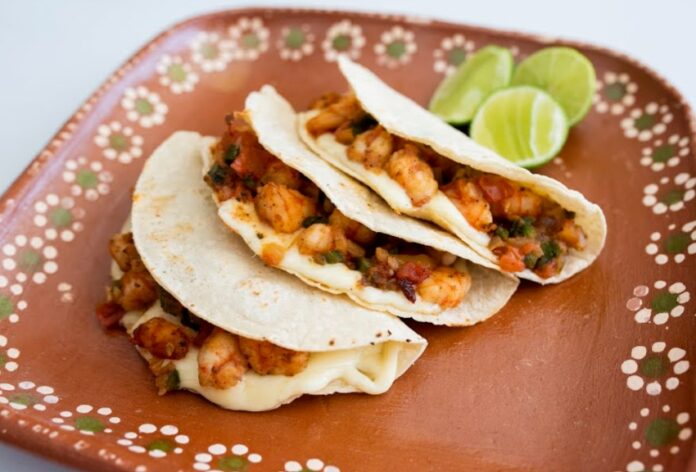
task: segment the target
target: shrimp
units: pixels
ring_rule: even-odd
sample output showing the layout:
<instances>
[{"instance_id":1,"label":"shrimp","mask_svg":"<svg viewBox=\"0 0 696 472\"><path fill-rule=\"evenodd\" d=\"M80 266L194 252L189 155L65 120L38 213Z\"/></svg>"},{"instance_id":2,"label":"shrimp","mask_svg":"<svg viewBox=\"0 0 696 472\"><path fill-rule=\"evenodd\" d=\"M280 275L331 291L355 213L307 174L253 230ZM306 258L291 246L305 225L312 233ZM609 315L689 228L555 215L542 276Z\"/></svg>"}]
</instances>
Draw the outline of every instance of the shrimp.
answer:
<instances>
[{"instance_id":1,"label":"shrimp","mask_svg":"<svg viewBox=\"0 0 696 472\"><path fill-rule=\"evenodd\" d=\"M240 349L240 338L216 327L202 344L198 353L198 378L200 385L220 389L231 388L239 382L247 369L247 362Z\"/></svg>"},{"instance_id":2,"label":"shrimp","mask_svg":"<svg viewBox=\"0 0 696 472\"><path fill-rule=\"evenodd\" d=\"M569 246L578 250L582 250L586 247L587 237L581 228L570 219L566 219L563 223L562 229L556 234L556 238L565 243Z\"/></svg>"},{"instance_id":3,"label":"shrimp","mask_svg":"<svg viewBox=\"0 0 696 472\"><path fill-rule=\"evenodd\" d=\"M438 184L434 177L431 167L424 161L419 158L415 147L411 146L405 146L404 148L392 154L386 165L386 169L391 178L404 188L414 206L419 207L426 203L435 195L438 190Z\"/></svg>"},{"instance_id":4,"label":"shrimp","mask_svg":"<svg viewBox=\"0 0 696 472\"><path fill-rule=\"evenodd\" d=\"M389 159L393 151L393 137L381 126L377 126L358 135L347 150L347 155L349 159L360 163L368 170L382 168Z\"/></svg>"},{"instance_id":5,"label":"shrimp","mask_svg":"<svg viewBox=\"0 0 696 472\"><path fill-rule=\"evenodd\" d=\"M162 317L154 317L139 325L133 332L132 337L135 344L149 352L153 356L160 359L182 359L188 352L192 338L185 328L169 321Z\"/></svg>"},{"instance_id":6,"label":"shrimp","mask_svg":"<svg viewBox=\"0 0 696 472\"><path fill-rule=\"evenodd\" d=\"M271 182L282 185L295 190L299 190L303 183L300 173L296 170L285 164L281 160L276 160L269 165L265 173L261 179L261 184L265 184Z\"/></svg>"},{"instance_id":7,"label":"shrimp","mask_svg":"<svg viewBox=\"0 0 696 472\"><path fill-rule=\"evenodd\" d=\"M366 245L370 244L376 239L376 233L360 223L347 217L336 208L331 214L329 218L329 224L333 227L337 228L343 231L348 238L359 244Z\"/></svg>"},{"instance_id":8,"label":"shrimp","mask_svg":"<svg viewBox=\"0 0 696 472\"><path fill-rule=\"evenodd\" d=\"M541 213L543 198L527 189L521 188L523 189L518 189L510 196L501 201L502 215L509 219L512 219L527 216L536 217Z\"/></svg>"},{"instance_id":9,"label":"shrimp","mask_svg":"<svg viewBox=\"0 0 696 472\"><path fill-rule=\"evenodd\" d=\"M417 293L426 301L438 304L443 309L453 308L459 305L469 291L471 284L471 278L468 272L462 272L450 267L438 267L422 282L417 287Z\"/></svg>"},{"instance_id":10,"label":"shrimp","mask_svg":"<svg viewBox=\"0 0 696 472\"><path fill-rule=\"evenodd\" d=\"M117 299L118 303L127 311L139 310L147 308L153 304L158 299L157 285L151 275L146 271L138 271L132 270L125 273L121 279Z\"/></svg>"},{"instance_id":11,"label":"shrimp","mask_svg":"<svg viewBox=\"0 0 696 472\"><path fill-rule=\"evenodd\" d=\"M241 351L246 357L251 367L257 374L264 375L282 375L291 376L300 372L305 369L309 360L309 353L305 352L294 351L277 346L267 341L259 341L241 337L239 340L239 346Z\"/></svg>"},{"instance_id":12,"label":"shrimp","mask_svg":"<svg viewBox=\"0 0 696 472\"><path fill-rule=\"evenodd\" d=\"M144 268L139 254L135 246L132 233L126 233L116 234L110 239L108 247L110 255L122 271L126 272L132 269L140 270Z\"/></svg>"},{"instance_id":13,"label":"shrimp","mask_svg":"<svg viewBox=\"0 0 696 472\"><path fill-rule=\"evenodd\" d=\"M489 228L493 221L489 203L487 202L481 189L476 183L462 179L458 179L443 187L443 192L457 208L469 223L472 226L478 230L485 231Z\"/></svg>"},{"instance_id":14,"label":"shrimp","mask_svg":"<svg viewBox=\"0 0 696 472\"><path fill-rule=\"evenodd\" d=\"M322 254L331 251L334 246L334 234L331 226L317 223L310 226L302 231L298 239L298 249L301 254L308 255Z\"/></svg>"},{"instance_id":15,"label":"shrimp","mask_svg":"<svg viewBox=\"0 0 696 472\"><path fill-rule=\"evenodd\" d=\"M266 221L277 231L283 233L292 233L300 228L305 218L315 214L315 202L297 191L280 184L270 182L260 187L254 201L256 210L262 220Z\"/></svg>"},{"instance_id":16,"label":"shrimp","mask_svg":"<svg viewBox=\"0 0 696 472\"><path fill-rule=\"evenodd\" d=\"M351 121L361 116L364 112L359 103L354 95L349 94L330 104L307 122L306 127L307 131L313 136L317 136L330 131L333 131L346 121Z\"/></svg>"}]
</instances>

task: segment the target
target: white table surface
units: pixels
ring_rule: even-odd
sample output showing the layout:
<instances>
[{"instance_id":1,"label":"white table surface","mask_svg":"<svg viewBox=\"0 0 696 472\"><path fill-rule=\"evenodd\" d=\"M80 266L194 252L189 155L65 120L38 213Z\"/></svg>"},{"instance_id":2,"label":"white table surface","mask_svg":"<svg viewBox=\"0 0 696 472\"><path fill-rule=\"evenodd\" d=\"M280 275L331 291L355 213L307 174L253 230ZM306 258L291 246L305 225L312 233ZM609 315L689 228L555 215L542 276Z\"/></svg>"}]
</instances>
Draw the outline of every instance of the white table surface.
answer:
<instances>
[{"instance_id":1,"label":"white table surface","mask_svg":"<svg viewBox=\"0 0 696 472\"><path fill-rule=\"evenodd\" d=\"M197 13L249 5L250 1L194 0L121 0L108 2L91 0L1 0L0 5L0 55L3 65L0 77L0 191L4 190L46 143L61 125L113 70L155 34L175 22ZM689 102L696 105L696 63L692 49L696 42L696 1L686 0L585 0L581 2L567 2L532 0L416 0L300 1L290 2L263 0L259 4L325 7L413 14L494 27L519 30L588 41L622 51L653 67L680 89ZM5 472L62 471L73 470L52 463L0 443L0 469Z\"/></svg>"}]
</instances>

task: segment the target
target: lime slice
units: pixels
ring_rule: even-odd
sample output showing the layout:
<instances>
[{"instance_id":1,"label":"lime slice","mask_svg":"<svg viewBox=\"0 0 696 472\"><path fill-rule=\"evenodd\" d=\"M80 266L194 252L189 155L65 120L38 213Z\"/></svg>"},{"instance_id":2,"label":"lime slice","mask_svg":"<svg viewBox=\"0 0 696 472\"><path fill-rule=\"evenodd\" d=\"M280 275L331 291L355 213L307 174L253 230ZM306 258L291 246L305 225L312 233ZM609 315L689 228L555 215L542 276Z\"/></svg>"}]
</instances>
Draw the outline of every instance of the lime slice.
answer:
<instances>
[{"instance_id":1,"label":"lime slice","mask_svg":"<svg viewBox=\"0 0 696 472\"><path fill-rule=\"evenodd\" d=\"M430 102L429 109L446 122L454 124L463 124L470 121L483 101L494 91L509 85L511 79L514 63L512 55L508 49L496 46L488 46L479 50L458 67L456 71L444 79L436 90Z\"/></svg>"},{"instance_id":2,"label":"lime slice","mask_svg":"<svg viewBox=\"0 0 696 472\"><path fill-rule=\"evenodd\" d=\"M517 86L498 91L489 97L478 110L471 126L471 137L480 144L489 148L511 161L523 167L530 168L539 166L549 161L559 152L566 140L568 129L568 121L562 108L550 95L539 89L527 86Z\"/></svg>"},{"instance_id":3,"label":"lime slice","mask_svg":"<svg viewBox=\"0 0 696 472\"><path fill-rule=\"evenodd\" d=\"M596 86L596 79L594 67L586 57L576 50L568 47L551 47L542 49L531 55L521 62L516 69L512 79L512 85L531 85L545 90L563 107L571 126L579 122L585 115L591 106Z\"/></svg>"}]
</instances>

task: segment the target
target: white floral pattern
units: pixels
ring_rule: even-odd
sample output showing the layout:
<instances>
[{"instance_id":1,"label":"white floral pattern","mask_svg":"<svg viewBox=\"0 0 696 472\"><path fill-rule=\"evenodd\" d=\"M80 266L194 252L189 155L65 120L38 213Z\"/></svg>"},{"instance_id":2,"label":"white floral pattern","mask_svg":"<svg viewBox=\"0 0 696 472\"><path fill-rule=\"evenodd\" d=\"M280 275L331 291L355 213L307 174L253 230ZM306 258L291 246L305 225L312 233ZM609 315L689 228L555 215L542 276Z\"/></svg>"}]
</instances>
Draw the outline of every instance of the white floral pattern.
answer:
<instances>
[{"instance_id":1,"label":"white floral pattern","mask_svg":"<svg viewBox=\"0 0 696 472\"><path fill-rule=\"evenodd\" d=\"M621 371L627 375L626 384L628 388L634 391L638 391L644 388L647 394L652 396L659 395L664 389L675 390L680 384L680 376L690 368L689 361L685 359L686 351L675 346L667 350L665 342L660 341L652 344L649 349L645 346L634 346L631 351L631 358L624 361L621 365Z\"/></svg>"},{"instance_id":2,"label":"white floral pattern","mask_svg":"<svg viewBox=\"0 0 696 472\"><path fill-rule=\"evenodd\" d=\"M120 105L127 111L126 116L129 121L136 122L141 126L145 128L149 128L164 123L168 108L157 93L151 91L144 86L126 88Z\"/></svg>"},{"instance_id":3,"label":"white floral pattern","mask_svg":"<svg viewBox=\"0 0 696 472\"><path fill-rule=\"evenodd\" d=\"M232 471L240 471L247 470L248 464L257 464L262 462L262 455L255 453L250 453L249 447L243 444L235 444L229 447L223 444L217 443L208 447L206 451L195 455L195 462L192 469L199 471L217 472Z\"/></svg>"},{"instance_id":4,"label":"white floral pattern","mask_svg":"<svg viewBox=\"0 0 696 472\"><path fill-rule=\"evenodd\" d=\"M84 229L84 225L81 221L85 214L84 209L76 207L74 198L69 196L60 198L57 194L48 194L44 199L37 201L34 205L35 214L33 218L34 225L44 229L44 235L47 240L52 241L58 239L67 242L74 240L76 234Z\"/></svg>"},{"instance_id":5,"label":"white floral pattern","mask_svg":"<svg viewBox=\"0 0 696 472\"><path fill-rule=\"evenodd\" d=\"M673 134L666 140L660 139L656 139L652 145L644 148L642 151L642 156L640 160L641 165L651 168L654 171L661 171L667 167L675 167L680 163L681 159L689 154L689 138L681 136L677 134Z\"/></svg>"},{"instance_id":6,"label":"white floral pattern","mask_svg":"<svg viewBox=\"0 0 696 472\"><path fill-rule=\"evenodd\" d=\"M630 311L635 312L634 320L638 323L646 323L651 322L657 325L663 325L671 318L677 318L683 315L685 309L684 305L690 301L690 294L686 289L686 285L681 282L676 282L669 285L663 280L657 280L653 286L655 290L646 302L646 298L650 295L651 291L649 287L641 284L633 289L633 297L627 301L626 306Z\"/></svg>"},{"instance_id":7,"label":"white floral pattern","mask_svg":"<svg viewBox=\"0 0 696 472\"><path fill-rule=\"evenodd\" d=\"M20 355L19 349L12 347L8 347L8 340L6 336L0 334L0 372L3 370L10 372L14 372L18 368L18 364L17 360Z\"/></svg>"},{"instance_id":8,"label":"white floral pattern","mask_svg":"<svg viewBox=\"0 0 696 472\"><path fill-rule=\"evenodd\" d=\"M296 461L287 461L284 465L284 472L301 472L307 470L313 472L340 472L340 469L338 467L331 465L326 465L322 460L315 458L311 458L306 461L304 466L300 463Z\"/></svg>"},{"instance_id":9,"label":"white floral pattern","mask_svg":"<svg viewBox=\"0 0 696 472\"><path fill-rule=\"evenodd\" d=\"M332 25L328 30L322 44L325 60L331 62L336 61L340 55L345 55L354 60L359 58L363 47L365 46L366 42L362 29L359 25L354 24L349 20L343 20Z\"/></svg>"},{"instance_id":10,"label":"white floral pattern","mask_svg":"<svg viewBox=\"0 0 696 472\"><path fill-rule=\"evenodd\" d=\"M203 71L208 73L224 71L232 59L232 42L221 39L219 34L214 32L200 32L191 44L191 57L194 63L198 64Z\"/></svg>"},{"instance_id":11,"label":"white floral pattern","mask_svg":"<svg viewBox=\"0 0 696 472\"><path fill-rule=\"evenodd\" d=\"M83 196L89 201L95 201L101 196L108 195L111 189L110 184L113 180L113 175L109 172L105 170L103 164L97 161L88 161L86 157L81 156L76 159L70 159L66 161L64 170L62 176L65 182L71 184L71 194L76 197Z\"/></svg>"},{"instance_id":12,"label":"white floral pattern","mask_svg":"<svg viewBox=\"0 0 696 472\"><path fill-rule=\"evenodd\" d=\"M614 115L619 115L624 113L627 108L634 105L638 88L637 84L633 81L627 73L605 72L602 79L597 81L597 86L596 93L594 97L595 108L598 113L610 113Z\"/></svg>"},{"instance_id":13,"label":"white floral pattern","mask_svg":"<svg viewBox=\"0 0 696 472\"><path fill-rule=\"evenodd\" d=\"M411 59L417 50L414 33L399 26L395 26L381 34L380 41L374 47L374 51L377 56L378 63L389 68L393 68L407 64Z\"/></svg>"},{"instance_id":14,"label":"white floral pattern","mask_svg":"<svg viewBox=\"0 0 696 472\"><path fill-rule=\"evenodd\" d=\"M102 149L102 154L106 159L115 160L123 164L128 164L134 160L142 156L142 146L144 141L142 137L134 133L133 129L129 126L124 126L119 122L114 120L107 124L100 125L97 130L97 134L94 139L95 144Z\"/></svg>"},{"instance_id":15,"label":"white floral pattern","mask_svg":"<svg viewBox=\"0 0 696 472\"><path fill-rule=\"evenodd\" d=\"M183 452L183 446L189 443L190 440L188 436L180 433L178 427L171 425L165 425L159 428L155 425L150 423L144 423L139 426L137 432L131 431L124 433L122 437L116 443L129 449L129 451L141 454L147 453L150 457L159 458L166 457L169 453L180 454Z\"/></svg>"},{"instance_id":16,"label":"white floral pattern","mask_svg":"<svg viewBox=\"0 0 696 472\"><path fill-rule=\"evenodd\" d=\"M669 123L673 120L673 116L667 105L659 105L655 102L651 102L643 108L637 108L632 110L627 117L621 120L621 126L624 131L624 135L629 138L636 138L640 141L647 141L665 132Z\"/></svg>"},{"instance_id":17,"label":"white floral pattern","mask_svg":"<svg viewBox=\"0 0 696 472\"><path fill-rule=\"evenodd\" d=\"M647 449L652 464L650 470L659 471L664 469L661 464L654 462L661 452L675 455L681 451L680 442L688 441L694 432L690 426L691 415L688 411L674 412L669 404L665 404L659 408L642 407L636 420L629 423L628 428L635 437L631 444L632 448L637 451ZM635 468L630 470L645 471L641 461L636 461Z\"/></svg>"},{"instance_id":18,"label":"white floral pattern","mask_svg":"<svg viewBox=\"0 0 696 472\"><path fill-rule=\"evenodd\" d=\"M23 311L27 308L28 304L25 300L21 299L15 302L10 294L4 291L10 284L9 280L5 275L0 275L0 301L0 322L6 320L13 324L18 322L20 318L19 313ZM20 284L16 285L21 288Z\"/></svg>"},{"instance_id":19,"label":"white floral pattern","mask_svg":"<svg viewBox=\"0 0 696 472\"><path fill-rule=\"evenodd\" d=\"M233 59L245 61L251 61L255 60L268 49L268 42L270 35L269 31L264 25L263 21L259 17L249 18L243 17L238 20L235 25L231 26L228 31L232 44L232 55Z\"/></svg>"},{"instance_id":20,"label":"white floral pattern","mask_svg":"<svg viewBox=\"0 0 696 472\"><path fill-rule=\"evenodd\" d=\"M685 203L693 200L696 195L696 177L692 177L687 173L683 172L676 175L672 180L672 185L665 189L671 180L667 177L660 178L659 184L650 184L644 187L644 196L642 201L645 206L650 207L655 214L663 214L669 211L675 212L685 208Z\"/></svg>"},{"instance_id":21,"label":"white floral pattern","mask_svg":"<svg viewBox=\"0 0 696 472\"><path fill-rule=\"evenodd\" d=\"M158 63L156 69L160 77L159 81L161 85L168 87L172 93L177 94L192 92L199 79L198 75L193 71L191 65L187 63L179 56L164 55Z\"/></svg>"},{"instance_id":22,"label":"white floral pattern","mask_svg":"<svg viewBox=\"0 0 696 472\"><path fill-rule=\"evenodd\" d=\"M670 231L664 239L660 232L653 232L650 236L650 242L646 246L645 250L648 255L654 256L655 262L659 265L663 265L670 261L670 256L675 263L679 264L685 261L687 257L696 254L696 219L683 225L680 230L677 230L676 224L669 224L668 230Z\"/></svg>"},{"instance_id":23,"label":"white floral pattern","mask_svg":"<svg viewBox=\"0 0 696 472\"><path fill-rule=\"evenodd\" d=\"M448 75L454 72L466 59L475 49L475 43L461 34L456 34L442 39L439 48L435 49L433 53L435 61L433 67L436 72Z\"/></svg>"},{"instance_id":24,"label":"white floral pattern","mask_svg":"<svg viewBox=\"0 0 696 472\"><path fill-rule=\"evenodd\" d=\"M25 410L30 408L41 412L46 411L48 407L59 403L59 398L52 387L43 385L37 386L34 382L28 381L23 381L16 385L8 383L0 383L0 405L6 405L13 409L18 411Z\"/></svg>"},{"instance_id":25,"label":"white floral pattern","mask_svg":"<svg viewBox=\"0 0 696 472\"><path fill-rule=\"evenodd\" d=\"M54 424L59 425L59 428L66 431L76 431L82 434L90 436L101 433L113 433L112 426L120 423L122 419L113 415L111 408L105 407L94 407L88 404L82 404L77 406L74 410L63 410L51 420Z\"/></svg>"},{"instance_id":26,"label":"white floral pattern","mask_svg":"<svg viewBox=\"0 0 696 472\"><path fill-rule=\"evenodd\" d=\"M15 238L14 243L7 243L3 246L2 250L5 257L2 262L2 266L5 270L12 271L17 270L17 282L23 283L30 279L35 283L39 285L44 283L48 276L56 273L59 267L56 261L58 252L55 246L46 244L43 238L36 236L29 238L23 235L19 235Z\"/></svg>"},{"instance_id":27,"label":"white floral pattern","mask_svg":"<svg viewBox=\"0 0 696 472\"><path fill-rule=\"evenodd\" d=\"M296 26L286 27L282 29L281 36L278 40L276 45L280 56L283 60L294 61L298 61L307 56L311 55L314 50L314 37L308 25Z\"/></svg>"}]
</instances>

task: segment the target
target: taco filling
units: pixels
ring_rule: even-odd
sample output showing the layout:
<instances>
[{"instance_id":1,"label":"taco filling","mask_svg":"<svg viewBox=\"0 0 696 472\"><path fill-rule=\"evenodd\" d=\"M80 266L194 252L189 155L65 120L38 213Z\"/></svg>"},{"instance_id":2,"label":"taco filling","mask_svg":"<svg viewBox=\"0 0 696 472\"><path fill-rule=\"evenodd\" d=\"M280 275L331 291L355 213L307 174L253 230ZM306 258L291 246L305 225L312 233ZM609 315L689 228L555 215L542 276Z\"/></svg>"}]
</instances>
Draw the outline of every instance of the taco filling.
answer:
<instances>
[{"instance_id":1,"label":"taco filling","mask_svg":"<svg viewBox=\"0 0 696 472\"><path fill-rule=\"evenodd\" d=\"M485 173L443 157L426 145L407 140L390 133L366 112L352 93L342 95L330 93L321 97L312 104L313 115L306 123L306 131L315 138L330 132L338 143L347 146L346 153L349 160L362 165L364 169L376 174L384 173L404 190L414 208L422 207L435 198L446 197L472 228L489 236L488 247L498 259L499 268L507 272L520 272L528 268L543 279L560 274L569 250L581 251L586 247L587 238L582 228L574 221L575 215L544 196L501 176Z\"/></svg>"},{"instance_id":2,"label":"taco filling","mask_svg":"<svg viewBox=\"0 0 696 472\"><path fill-rule=\"evenodd\" d=\"M458 306L469 292L471 281L465 262L453 255L371 230L341 213L313 182L266 151L259 143L253 129L245 120L242 113L228 118L226 132L211 150L212 161L204 179L213 190L219 203L231 201L235 204L234 229L239 232L241 223L256 224L255 234L245 240L254 239L262 259L271 266L292 265L305 268L295 270L305 274L321 269L326 277L345 273L347 282L336 282L332 288L340 287L379 290L382 295L386 291L398 296L400 300L386 302L402 309L410 304L420 305L417 311L434 312ZM362 296L378 298L374 292L365 289ZM312 269L307 269L306 263L311 263Z\"/></svg>"}]
</instances>

